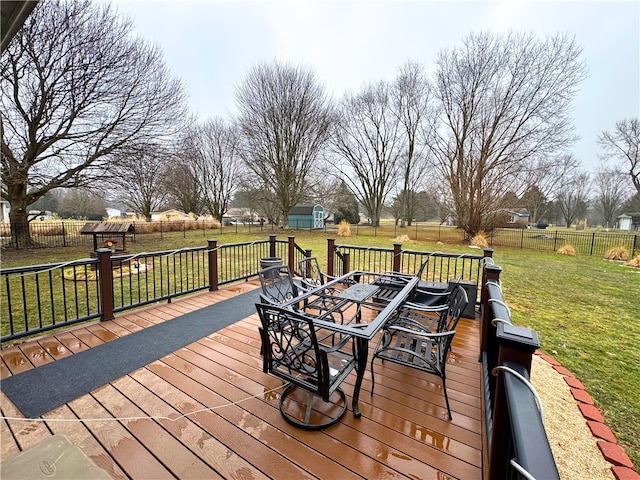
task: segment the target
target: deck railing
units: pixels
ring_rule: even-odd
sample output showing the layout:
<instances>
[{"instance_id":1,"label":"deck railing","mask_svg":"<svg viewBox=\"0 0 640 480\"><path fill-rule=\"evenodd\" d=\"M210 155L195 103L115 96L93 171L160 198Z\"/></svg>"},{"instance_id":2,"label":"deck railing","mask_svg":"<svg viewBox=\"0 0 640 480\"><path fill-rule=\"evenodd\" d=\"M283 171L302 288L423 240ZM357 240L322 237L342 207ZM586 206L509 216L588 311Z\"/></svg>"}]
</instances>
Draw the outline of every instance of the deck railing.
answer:
<instances>
[{"instance_id":1,"label":"deck railing","mask_svg":"<svg viewBox=\"0 0 640 480\"><path fill-rule=\"evenodd\" d=\"M485 249L482 254L458 254L438 252L429 252L410 250L402 250L402 243L394 243L393 249L374 247L367 247L347 245L336 245L334 239L328 239L328 274L333 275L339 275L352 270L375 271L390 271L408 274L415 274L424 262L428 260L421 278L427 281L443 283L454 280L461 280L462 284L466 289L469 296L477 303L479 299L480 286L483 262L484 257L492 255L493 249Z\"/></svg>"},{"instance_id":2,"label":"deck railing","mask_svg":"<svg viewBox=\"0 0 640 480\"><path fill-rule=\"evenodd\" d=\"M32 266L0 269L0 319L1 339L3 343L92 319L112 319L115 313L161 301L169 301L177 296L206 289L215 290L221 285L255 276L261 267L260 259L266 257L279 257L285 259L291 266L308 254L295 244L295 238L290 236L288 240L277 240L275 235L270 235L269 239L235 244L217 245L217 241L210 240L207 246L136 254L115 255L110 249L98 249L94 258Z\"/></svg>"},{"instance_id":3,"label":"deck railing","mask_svg":"<svg viewBox=\"0 0 640 480\"><path fill-rule=\"evenodd\" d=\"M540 479L558 479L559 475L543 424L542 408L535 390L529 382L533 352L540 346L536 332L526 328L513 325L509 308L503 298L499 280L501 268L495 265L491 256L484 258L480 312L482 321L481 360L483 368L486 428L486 449L488 460L488 479L493 480L509 478Z\"/></svg>"}]
</instances>

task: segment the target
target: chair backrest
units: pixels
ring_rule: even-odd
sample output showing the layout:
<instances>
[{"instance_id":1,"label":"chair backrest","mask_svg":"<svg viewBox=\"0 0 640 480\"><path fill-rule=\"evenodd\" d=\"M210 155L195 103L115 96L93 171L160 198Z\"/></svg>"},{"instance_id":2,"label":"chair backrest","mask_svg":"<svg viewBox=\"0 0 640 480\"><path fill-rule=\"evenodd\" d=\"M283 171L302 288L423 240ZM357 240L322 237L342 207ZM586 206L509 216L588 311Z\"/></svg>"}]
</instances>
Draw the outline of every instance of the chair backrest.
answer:
<instances>
[{"instance_id":1,"label":"chair backrest","mask_svg":"<svg viewBox=\"0 0 640 480\"><path fill-rule=\"evenodd\" d=\"M421 280L425 272L429 277L429 264L434 262L434 270L435 268L435 262L437 262L436 254L440 254L443 252L432 252L427 255L427 259L423 261L420 267L415 275Z\"/></svg>"},{"instance_id":2,"label":"chair backrest","mask_svg":"<svg viewBox=\"0 0 640 480\"><path fill-rule=\"evenodd\" d=\"M255 304L261 321L259 329L263 348L263 371L278 377L319 395L326 396L328 401L330 383L330 372L326 352L320 348L312 320L308 317L288 309L270 305Z\"/></svg>"},{"instance_id":3,"label":"chair backrest","mask_svg":"<svg viewBox=\"0 0 640 480\"><path fill-rule=\"evenodd\" d=\"M288 265L276 265L265 268L259 271L258 274L261 284L262 291L260 297L264 302L276 305L281 304L298 296L299 293L290 271Z\"/></svg>"},{"instance_id":4,"label":"chair backrest","mask_svg":"<svg viewBox=\"0 0 640 480\"><path fill-rule=\"evenodd\" d=\"M441 316L438 327L439 332L451 331L455 330L456 326L462 315L462 314L468 303L468 295L462 286L458 285L455 290L451 294L449 298L448 307L445 314Z\"/></svg>"},{"instance_id":5,"label":"chair backrest","mask_svg":"<svg viewBox=\"0 0 640 480\"><path fill-rule=\"evenodd\" d=\"M306 257L298 262L298 272L304 284L310 287L316 287L324 284L327 280L323 272L320 268L319 263L316 257Z\"/></svg>"}]
</instances>

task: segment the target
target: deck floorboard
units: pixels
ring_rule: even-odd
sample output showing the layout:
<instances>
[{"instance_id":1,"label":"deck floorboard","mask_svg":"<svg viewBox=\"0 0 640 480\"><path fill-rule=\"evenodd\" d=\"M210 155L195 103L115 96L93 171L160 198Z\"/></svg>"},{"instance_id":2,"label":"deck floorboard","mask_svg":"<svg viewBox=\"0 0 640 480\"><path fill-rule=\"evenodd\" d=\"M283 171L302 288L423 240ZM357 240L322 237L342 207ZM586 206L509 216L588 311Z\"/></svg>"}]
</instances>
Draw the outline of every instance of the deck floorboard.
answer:
<instances>
[{"instance_id":1,"label":"deck floorboard","mask_svg":"<svg viewBox=\"0 0 640 480\"><path fill-rule=\"evenodd\" d=\"M42 420L0 420L1 457L3 461L55 434L64 434L96 464L116 479L191 478L263 479L268 478L325 478L330 479L369 478L482 479L482 440L481 371L478 361L479 325L475 319L460 320L447 367L447 384L453 419L448 421L440 378L388 362L374 361L375 393L371 395L371 372L367 369L360 394L361 419L354 419L350 409L338 424L320 432L308 432L285 423L278 408L282 382L262 372L258 315L254 314L43 415ZM118 314L114 320L87 325L0 350L0 377L4 378L52 362L259 287L255 282L247 282L212 292L201 293L165 304ZM4 417L23 417L6 395L0 391L0 408ZM355 382L354 372L342 384L350 402ZM54 421L62 419L78 419L71 422ZM377 339L369 343L371 351Z\"/></svg>"}]
</instances>

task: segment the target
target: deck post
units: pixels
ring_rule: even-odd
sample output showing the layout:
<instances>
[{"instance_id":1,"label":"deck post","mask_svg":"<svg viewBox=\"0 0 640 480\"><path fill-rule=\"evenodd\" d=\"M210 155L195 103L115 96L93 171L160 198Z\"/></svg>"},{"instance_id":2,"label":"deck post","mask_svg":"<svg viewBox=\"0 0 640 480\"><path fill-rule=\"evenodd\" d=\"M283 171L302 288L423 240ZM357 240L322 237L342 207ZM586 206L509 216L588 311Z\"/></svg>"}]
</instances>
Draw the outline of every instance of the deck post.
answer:
<instances>
[{"instance_id":1,"label":"deck post","mask_svg":"<svg viewBox=\"0 0 640 480\"><path fill-rule=\"evenodd\" d=\"M510 460L514 455L511 447L511 421L503 376L511 374L506 372L498 372L495 379L495 392L493 406L493 416L489 458L489 480L497 480L507 478L510 470ZM532 356L536 349L540 347L538 337L536 332L526 328L498 323L496 338L499 344L498 365L502 366L507 362L514 362L523 366L530 375Z\"/></svg>"},{"instance_id":2,"label":"deck post","mask_svg":"<svg viewBox=\"0 0 640 480\"><path fill-rule=\"evenodd\" d=\"M395 272L400 272L401 263L402 247L402 243L394 243L393 246L393 250L392 271Z\"/></svg>"},{"instance_id":3,"label":"deck post","mask_svg":"<svg viewBox=\"0 0 640 480\"><path fill-rule=\"evenodd\" d=\"M272 258L276 257L276 234L269 234L269 257L273 257Z\"/></svg>"},{"instance_id":4,"label":"deck post","mask_svg":"<svg viewBox=\"0 0 640 480\"><path fill-rule=\"evenodd\" d=\"M327 271L328 275L333 276L335 275L334 270L334 266L335 244L335 239L331 238L327 238Z\"/></svg>"},{"instance_id":5,"label":"deck post","mask_svg":"<svg viewBox=\"0 0 640 480\"><path fill-rule=\"evenodd\" d=\"M209 291L218 291L218 278L217 245L217 240L213 239L208 240L208 252L209 282Z\"/></svg>"},{"instance_id":6,"label":"deck post","mask_svg":"<svg viewBox=\"0 0 640 480\"><path fill-rule=\"evenodd\" d=\"M295 267L295 236L288 236L288 262L287 262L292 272L295 272L296 268Z\"/></svg>"},{"instance_id":7,"label":"deck post","mask_svg":"<svg viewBox=\"0 0 640 480\"><path fill-rule=\"evenodd\" d=\"M492 281L499 284L499 279L502 268L495 265L485 265L483 272L483 276L481 290L482 316L482 323L481 327L482 331L480 352L486 352L490 349L491 337L495 338L495 327L492 326L491 321L491 317L489 295L487 288L487 282ZM493 331L493 336L489 333Z\"/></svg>"},{"instance_id":8,"label":"deck post","mask_svg":"<svg viewBox=\"0 0 640 480\"><path fill-rule=\"evenodd\" d=\"M112 250L107 248L99 248L96 250L98 261L99 289L101 304L101 321L104 321L114 319L113 276L111 258Z\"/></svg>"}]
</instances>

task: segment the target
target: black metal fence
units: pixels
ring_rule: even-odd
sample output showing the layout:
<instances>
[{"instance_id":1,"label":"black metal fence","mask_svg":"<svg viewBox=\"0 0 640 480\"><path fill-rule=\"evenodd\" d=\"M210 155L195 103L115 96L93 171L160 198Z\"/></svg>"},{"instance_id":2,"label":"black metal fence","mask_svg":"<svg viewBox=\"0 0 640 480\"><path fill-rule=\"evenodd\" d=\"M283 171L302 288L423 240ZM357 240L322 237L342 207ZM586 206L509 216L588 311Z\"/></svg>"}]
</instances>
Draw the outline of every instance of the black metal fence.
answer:
<instances>
[{"instance_id":1,"label":"black metal fence","mask_svg":"<svg viewBox=\"0 0 640 480\"><path fill-rule=\"evenodd\" d=\"M488 239L490 246L509 246L524 249L530 249L554 251L565 245L570 245L580 254L604 256L610 248L621 247L627 250L632 257L640 253L640 234L613 232L588 232L554 231L534 229L495 229Z\"/></svg>"},{"instance_id":2,"label":"black metal fence","mask_svg":"<svg viewBox=\"0 0 640 480\"><path fill-rule=\"evenodd\" d=\"M566 230L516 229L505 228L492 231L488 238L489 247L504 246L527 249L554 251L565 245L571 245L580 254L604 256L609 249L615 247L625 248L632 257L640 253L640 232L574 232ZM180 232L185 238L188 232L201 232L204 239L214 234L272 232L276 230L272 225L256 223L237 224L224 226L209 220L172 220L149 222L133 222L135 232L130 240L135 241L136 237L141 235L162 240L169 232ZM393 235L394 238L405 236L411 240L424 241L462 242L464 237L463 232L455 227L422 223L414 223L411 227L356 225L351 226L351 234L357 236ZM79 233L86 222L80 221L41 222L36 220L30 223L30 230L33 242L30 248L60 247L84 245L92 246L92 235L83 235ZM0 228L0 246L8 246L12 241L10 228L8 223L1 223ZM336 228L328 225L322 230L325 234ZM26 248L24 244L18 248Z\"/></svg>"},{"instance_id":3,"label":"black metal fence","mask_svg":"<svg viewBox=\"0 0 640 480\"><path fill-rule=\"evenodd\" d=\"M14 242L18 241L17 248L41 248L92 245L92 235L81 234L80 231L85 224L96 222L78 221L42 221L36 220L29 223L29 228L32 244L26 246L23 239L13 237L9 223L0 223L0 246L4 247L10 245L16 246ZM137 236L142 235L163 240L166 235L172 232L180 232L185 238L188 232L201 232L204 239L214 234L235 233L255 233L274 230L269 224L252 223L228 225L221 225L210 220L169 220L148 222L140 221L131 222L134 226L134 232L130 240L135 242Z\"/></svg>"}]
</instances>

